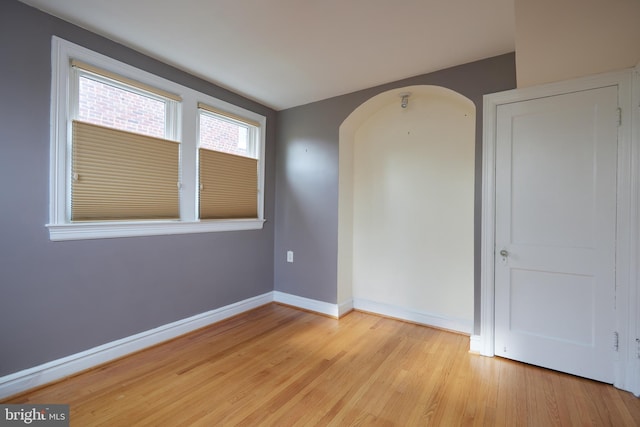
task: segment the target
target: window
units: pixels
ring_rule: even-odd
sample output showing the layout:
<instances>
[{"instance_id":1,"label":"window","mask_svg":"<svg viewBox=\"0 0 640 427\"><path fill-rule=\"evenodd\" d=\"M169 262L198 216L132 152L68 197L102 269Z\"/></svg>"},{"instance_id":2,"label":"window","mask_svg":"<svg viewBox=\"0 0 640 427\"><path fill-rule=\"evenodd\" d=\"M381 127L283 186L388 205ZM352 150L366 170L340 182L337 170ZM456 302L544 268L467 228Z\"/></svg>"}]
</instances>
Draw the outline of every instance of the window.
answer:
<instances>
[{"instance_id":1,"label":"window","mask_svg":"<svg viewBox=\"0 0 640 427\"><path fill-rule=\"evenodd\" d=\"M50 222L48 226L51 240L62 240L257 229L263 226L264 131L267 119L260 115L142 71L55 37L53 47Z\"/></svg>"},{"instance_id":2,"label":"window","mask_svg":"<svg viewBox=\"0 0 640 427\"><path fill-rule=\"evenodd\" d=\"M200 219L241 218L257 218L258 162L255 148L255 135L260 125L226 113L201 103L199 109L199 203Z\"/></svg>"},{"instance_id":3,"label":"window","mask_svg":"<svg viewBox=\"0 0 640 427\"><path fill-rule=\"evenodd\" d=\"M70 74L71 83L69 117L72 125L71 138L71 157L70 218L72 222L83 221L179 219L179 145L176 141L175 126L169 126L177 121L176 113L179 97L156 90L151 90L135 82L131 82L107 72L72 59Z\"/></svg>"}]
</instances>

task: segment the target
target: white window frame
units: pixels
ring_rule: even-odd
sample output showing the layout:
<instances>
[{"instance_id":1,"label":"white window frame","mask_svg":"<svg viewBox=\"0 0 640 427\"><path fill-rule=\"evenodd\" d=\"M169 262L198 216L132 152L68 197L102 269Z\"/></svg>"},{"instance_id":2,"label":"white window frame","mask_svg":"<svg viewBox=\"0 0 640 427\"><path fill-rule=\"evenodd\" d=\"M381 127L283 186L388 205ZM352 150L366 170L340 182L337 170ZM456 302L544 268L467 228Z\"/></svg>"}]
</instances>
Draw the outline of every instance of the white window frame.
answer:
<instances>
[{"instance_id":1,"label":"white window frame","mask_svg":"<svg viewBox=\"0 0 640 427\"><path fill-rule=\"evenodd\" d=\"M266 117L149 73L54 36L52 40L51 130L50 185L50 208L48 228L51 241L92 239L160 235L249 230L262 229L264 224L264 169ZM72 95L73 74L70 67L72 58L124 77L180 96L183 100L177 104L175 131L176 139L180 144L181 189L180 194L180 220L77 222L70 221L67 207L70 193L71 138L70 125L73 116ZM202 220L198 219L198 174L197 165L198 135L198 102L202 103L261 124L256 130L255 140L258 159L258 219L234 219Z\"/></svg>"}]
</instances>

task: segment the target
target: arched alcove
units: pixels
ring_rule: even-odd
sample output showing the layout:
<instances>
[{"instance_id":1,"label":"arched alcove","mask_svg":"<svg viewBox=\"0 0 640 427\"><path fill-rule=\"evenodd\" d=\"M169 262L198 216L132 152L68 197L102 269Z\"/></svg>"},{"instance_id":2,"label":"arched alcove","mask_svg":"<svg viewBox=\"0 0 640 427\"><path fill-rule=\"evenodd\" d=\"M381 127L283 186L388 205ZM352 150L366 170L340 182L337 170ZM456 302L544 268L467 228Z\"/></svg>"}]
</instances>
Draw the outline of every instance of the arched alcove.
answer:
<instances>
[{"instance_id":1,"label":"arched alcove","mask_svg":"<svg viewBox=\"0 0 640 427\"><path fill-rule=\"evenodd\" d=\"M442 87L421 85L401 88L382 93L368 100L353 111L340 127L339 164L338 277L338 301L343 308L352 302L354 307L432 325L471 333L473 326L473 250L475 107L472 101L458 93ZM401 107L402 95L410 92L406 108Z\"/></svg>"}]
</instances>

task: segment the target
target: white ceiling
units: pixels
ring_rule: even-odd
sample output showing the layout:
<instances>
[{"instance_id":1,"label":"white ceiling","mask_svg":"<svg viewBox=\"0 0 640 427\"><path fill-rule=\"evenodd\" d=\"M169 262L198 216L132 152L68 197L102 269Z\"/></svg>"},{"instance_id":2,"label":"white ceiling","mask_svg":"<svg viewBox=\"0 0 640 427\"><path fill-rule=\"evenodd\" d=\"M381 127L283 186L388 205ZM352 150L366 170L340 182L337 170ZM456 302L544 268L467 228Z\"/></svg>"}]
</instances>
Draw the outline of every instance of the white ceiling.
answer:
<instances>
[{"instance_id":1,"label":"white ceiling","mask_svg":"<svg viewBox=\"0 0 640 427\"><path fill-rule=\"evenodd\" d=\"M296 106L417 75L509 52L515 51L514 0L190 0L20 0L25 3L99 34L278 110Z\"/></svg>"}]
</instances>

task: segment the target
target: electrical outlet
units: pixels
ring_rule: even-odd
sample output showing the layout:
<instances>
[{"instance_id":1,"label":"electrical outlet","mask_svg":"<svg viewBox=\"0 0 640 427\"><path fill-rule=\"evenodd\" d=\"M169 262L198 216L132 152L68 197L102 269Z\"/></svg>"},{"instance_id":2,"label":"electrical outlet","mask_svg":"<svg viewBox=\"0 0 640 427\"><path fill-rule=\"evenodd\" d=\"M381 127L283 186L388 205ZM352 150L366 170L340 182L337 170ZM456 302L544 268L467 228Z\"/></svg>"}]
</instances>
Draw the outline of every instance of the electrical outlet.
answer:
<instances>
[{"instance_id":1,"label":"electrical outlet","mask_svg":"<svg viewBox=\"0 0 640 427\"><path fill-rule=\"evenodd\" d=\"M287 261L288 263L292 263L294 262L293 257L293 251L287 251Z\"/></svg>"}]
</instances>

